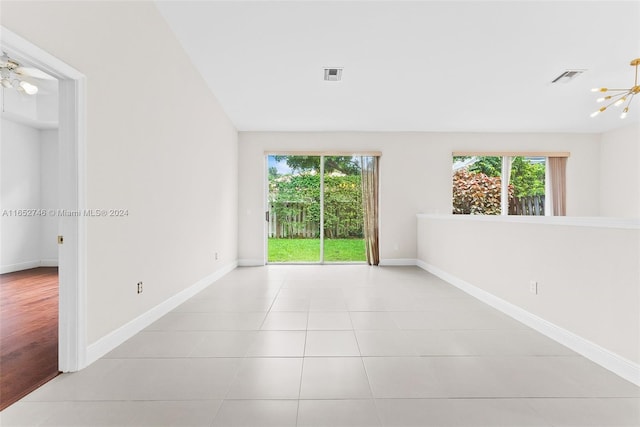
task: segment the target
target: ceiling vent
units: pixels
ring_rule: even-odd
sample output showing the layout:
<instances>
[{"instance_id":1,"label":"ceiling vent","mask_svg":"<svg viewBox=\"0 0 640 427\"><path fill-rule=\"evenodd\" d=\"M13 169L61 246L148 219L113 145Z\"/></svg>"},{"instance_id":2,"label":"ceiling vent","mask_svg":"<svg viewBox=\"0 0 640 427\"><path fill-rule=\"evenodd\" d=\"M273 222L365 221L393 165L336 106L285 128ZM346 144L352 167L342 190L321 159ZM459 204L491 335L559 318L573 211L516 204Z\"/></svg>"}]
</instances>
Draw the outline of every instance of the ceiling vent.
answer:
<instances>
[{"instance_id":1,"label":"ceiling vent","mask_svg":"<svg viewBox=\"0 0 640 427\"><path fill-rule=\"evenodd\" d=\"M324 68L324 80L327 81L341 81L342 77L342 73L343 69L341 68Z\"/></svg>"},{"instance_id":2,"label":"ceiling vent","mask_svg":"<svg viewBox=\"0 0 640 427\"><path fill-rule=\"evenodd\" d=\"M577 69L579 70L567 70L562 73L553 80L552 79L552 83L567 83L574 79L578 76L585 72L587 70L581 69Z\"/></svg>"}]
</instances>

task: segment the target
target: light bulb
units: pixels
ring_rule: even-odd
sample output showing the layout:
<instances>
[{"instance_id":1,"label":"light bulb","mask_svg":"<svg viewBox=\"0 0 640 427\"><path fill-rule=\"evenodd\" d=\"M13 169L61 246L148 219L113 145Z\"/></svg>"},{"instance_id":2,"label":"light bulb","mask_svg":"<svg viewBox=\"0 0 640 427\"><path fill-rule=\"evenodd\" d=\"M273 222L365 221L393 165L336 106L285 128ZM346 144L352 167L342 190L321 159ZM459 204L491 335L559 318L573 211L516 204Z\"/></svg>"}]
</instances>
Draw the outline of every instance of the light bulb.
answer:
<instances>
[{"instance_id":1,"label":"light bulb","mask_svg":"<svg viewBox=\"0 0 640 427\"><path fill-rule=\"evenodd\" d=\"M600 109L594 112L589 116L591 117L595 117L601 113L602 112L606 110L606 107L601 107Z\"/></svg>"},{"instance_id":2,"label":"light bulb","mask_svg":"<svg viewBox=\"0 0 640 427\"><path fill-rule=\"evenodd\" d=\"M611 99L611 96L605 96L607 97L602 97L597 99L597 102L600 103L605 101L606 100Z\"/></svg>"},{"instance_id":3,"label":"light bulb","mask_svg":"<svg viewBox=\"0 0 640 427\"><path fill-rule=\"evenodd\" d=\"M623 111L620 117L621 119L625 119L627 117L628 113L628 107L626 107Z\"/></svg>"},{"instance_id":4,"label":"light bulb","mask_svg":"<svg viewBox=\"0 0 640 427\"><path fill-rule=\"evenodd\" d=\"M2 78L1 82L2 86L6 88L10 88L11 87L11 83L9 79L7 78Z\"/></svg>"},{"instance_id":5,"label":"light bulb","mask_svg":"<svg viewBox=\"0 0 640 427\"><path fill-rule=\"evenodd\" d=\"M609 90L606 88L592 88L591 91L594 92L606 92Z\"/></svg>"},{"instance_id":6,"label":"light bulb","mask_svg":"<svg viewBox=\"0 0 640 427\"><path fill-rule=\"evenodd\" d=\"M618 107L619 106L625 102L626 101L626 97L623 97L621 98L617 101L614 103L614 106Z\"/></svg>"},{"instance_id":7,"label":"light bulb","mask_svg":"<svg viewBox=\"0 0 640 427\"><path fill-rule=\"evenodd\" d=\"M24 91L26 93L29 95L33 95L37 93L38 91L38 87L29 83L25 81L21 81L23 82L20 82L20 86Z\"/></svg>"}]
</instances>

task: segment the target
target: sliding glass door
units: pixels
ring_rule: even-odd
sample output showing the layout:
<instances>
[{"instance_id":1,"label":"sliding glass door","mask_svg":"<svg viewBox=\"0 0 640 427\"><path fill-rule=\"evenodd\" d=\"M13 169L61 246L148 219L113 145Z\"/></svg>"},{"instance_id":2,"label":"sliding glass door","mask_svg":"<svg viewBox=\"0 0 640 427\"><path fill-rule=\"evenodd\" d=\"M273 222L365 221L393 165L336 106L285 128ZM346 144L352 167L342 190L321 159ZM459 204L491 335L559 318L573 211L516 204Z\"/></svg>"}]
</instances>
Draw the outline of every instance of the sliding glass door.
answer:
<instances>
[{"instance_id":1,"label":"sliding glass door","mask_svg":"<svg viewBox=\"0 0 640 427\"><path fill-rule=\"evenodd\" d=\"M324 245L324 262L345 262L366 261L365 245L363 231L363 214L360 157L330 156L323 157L324 163L323 187L324 193L323 203Z\"/></svg>"},{"instance_id":2,"label":"sliding glass door","mask_svg":"<svg viewBox=\"0 0 640 427\"><path fill-rule=\"evenodd\" d=\"M268 171L268 206L267 259L268 263L312 263L335 262L365 262L365 247L363 235L363 217L360 158L353 156L304 156L268 155L267 159Z\"/></svg>"},{"instance_id":3,"label":"sliding glass door","mask_svg":"<svg viewBox=\"0 0 640 427\"><path fill-rule=\"evenodd\" d=\"M317 156L278 156L267 157L268 167L268 262L303 262L316 263L321 262L321 182L320 178L321 166L321 158Z\"/></svg>"}]
</instances>

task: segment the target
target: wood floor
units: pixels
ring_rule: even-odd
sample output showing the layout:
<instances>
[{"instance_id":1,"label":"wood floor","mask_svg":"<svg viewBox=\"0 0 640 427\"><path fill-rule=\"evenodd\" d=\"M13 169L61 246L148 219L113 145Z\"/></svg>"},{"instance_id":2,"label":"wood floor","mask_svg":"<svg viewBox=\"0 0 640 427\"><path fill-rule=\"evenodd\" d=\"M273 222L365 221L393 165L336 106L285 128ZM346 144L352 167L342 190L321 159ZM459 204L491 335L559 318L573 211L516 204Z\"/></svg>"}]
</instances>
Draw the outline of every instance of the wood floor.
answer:
<instances>
[{"instance_id":1,"label":"wood floor","mask_svg":"<svg viewBox=\"0 0 640 427\"><path fill-rule=\"evenodd\" d=\"M54 267L43 267L0 275L0 411L59 374L58 373L58 269Z\"/></svg>"}]
</instances>

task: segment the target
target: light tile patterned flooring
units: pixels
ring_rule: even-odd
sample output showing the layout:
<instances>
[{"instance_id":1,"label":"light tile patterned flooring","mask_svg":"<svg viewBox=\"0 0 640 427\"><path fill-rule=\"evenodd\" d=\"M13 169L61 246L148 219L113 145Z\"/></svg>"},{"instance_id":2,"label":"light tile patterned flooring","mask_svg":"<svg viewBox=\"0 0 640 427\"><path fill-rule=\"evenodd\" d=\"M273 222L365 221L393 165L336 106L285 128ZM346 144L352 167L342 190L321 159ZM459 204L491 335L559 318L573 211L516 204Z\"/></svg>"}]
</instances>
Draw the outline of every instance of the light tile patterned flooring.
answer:
<instances>
[{"instance_id":1,"label":"light tile patterned flooring","mask_svg":"<svg viewBox=\"0 0 640 427\"><path fill-rule=\"evenodd\" d=\"M418 268L350 266L272 266L237 269L81 372L62 375L1 413L2 426L307 426L640 426L640 389L604 369Z\"/></svg>"}]
</instances>

